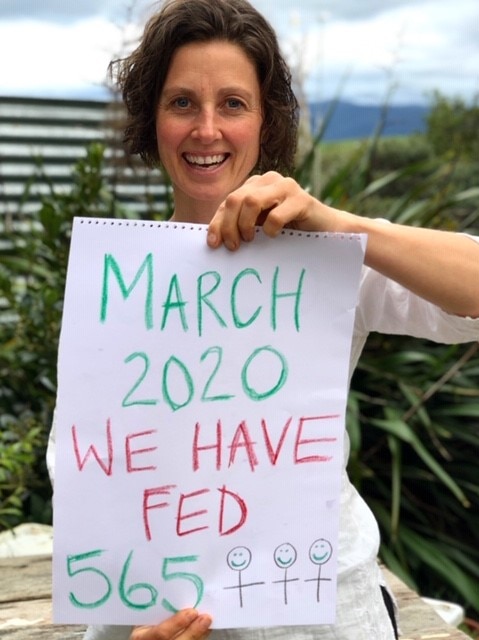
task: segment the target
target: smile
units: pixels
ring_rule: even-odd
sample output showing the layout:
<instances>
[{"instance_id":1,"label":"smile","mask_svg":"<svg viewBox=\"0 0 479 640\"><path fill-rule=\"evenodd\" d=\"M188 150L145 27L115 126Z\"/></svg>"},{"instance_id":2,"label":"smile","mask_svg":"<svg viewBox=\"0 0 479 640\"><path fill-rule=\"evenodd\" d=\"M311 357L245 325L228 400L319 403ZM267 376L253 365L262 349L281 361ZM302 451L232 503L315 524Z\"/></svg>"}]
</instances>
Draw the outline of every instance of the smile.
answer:
<instances>
[{"instance_id":1,"label":"smile","mask_svg":"<svg viewBox=\"0 0 479 640\"><path fill-rule=\"evenodd\" d=\"M204 168L212 168L217 167L224 163L229 156L229 154L219 154L204 156L192 154L184 154L184 158L188 164L194 166Z\"/></svg>"},{"instance_id":2,"label":"smile","mask_svg":"<svg viewBox=\"0 0 479 640\"><path fill-rule=\"evenodd\" d=\"M236 568L238 568L244 566L246 563L246 561L238 562L231 561L231 565Z\"/></svg>"}]
</instances>

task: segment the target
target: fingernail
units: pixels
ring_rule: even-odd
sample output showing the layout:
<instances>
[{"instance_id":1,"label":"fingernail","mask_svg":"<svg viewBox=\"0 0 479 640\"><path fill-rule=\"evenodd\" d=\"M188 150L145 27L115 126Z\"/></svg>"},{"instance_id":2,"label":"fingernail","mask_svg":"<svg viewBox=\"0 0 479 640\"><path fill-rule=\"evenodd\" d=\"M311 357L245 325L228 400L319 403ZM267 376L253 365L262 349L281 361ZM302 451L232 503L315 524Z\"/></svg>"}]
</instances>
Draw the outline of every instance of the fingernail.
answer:
<instances>
[{"instance_id":1,"label":"fingernail","mask_svg":"<svg viewBox=\"0 0 479 640\"><path fill-rule=\"evenodd\" d=\"M254 238L255 232L252 228L251 230L249 230L242 232L242 237L243 241L247 242L251 242Z\"/></svg>"},{"instance_id":2,"label":"fingernail","mask_svg":"<svg viewBox=\"0 0 479 640\"><path fill-rule=\"evenodd\" d=\"M235 251L238 247L237 243L231 240L226 240L225 243L226 248L230 251Z\"/></svg>"},{"instance_id":3,"label":"fingernail","mask_svg":"<svg viewBox=\"0 0 479 640\"><path fill-rule=\"evenodd\" d=\"M197 618L198 616L199 615L197 610L195 609L190 609L185 611L185 617L186 617L188 622L193 620Z\"/></svg>"},{"instance_id":4,"label":"fingernail","mask_svg":"<svg viewBox=\"0 0 479 640\"><path fill-rule=\"evenodd\" d=\"M198 623L201 627L203 629L208 629L212 623L212 619L209 615L205 614L201 614L198 619Z\"/></svg>"},{"instance_id":5,"label":"fingernail","mask_svg":"<svg viewBox=\"0 0 479 640\"><path fill-rule=\"evenodd\" d=\"M207 244L210 246L216 246L217 241L217 237L215 233L213 232L208 232L207 237Z\"/></svg>"}]
</instances>

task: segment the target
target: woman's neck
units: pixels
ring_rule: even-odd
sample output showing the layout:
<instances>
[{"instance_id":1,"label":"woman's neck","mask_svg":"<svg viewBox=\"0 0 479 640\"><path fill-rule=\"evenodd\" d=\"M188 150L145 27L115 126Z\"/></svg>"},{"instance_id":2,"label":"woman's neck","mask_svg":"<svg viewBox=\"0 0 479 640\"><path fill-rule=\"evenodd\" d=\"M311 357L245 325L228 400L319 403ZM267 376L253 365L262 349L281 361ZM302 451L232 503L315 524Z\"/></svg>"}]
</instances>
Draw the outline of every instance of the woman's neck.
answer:
<instances>
[{"instance_id":1,"label":"woman's neck","mask_svg":"<svg viewBox=\"0 0 479 640\"><path fill-rule=\"evenodd\" d=\"M174 212L169 221L187 223L195 223L208 225L221 203L213 203L210 201L199 201L183 203L179 202L175 198L175 205Z\"/></svg>"}]
</instances>

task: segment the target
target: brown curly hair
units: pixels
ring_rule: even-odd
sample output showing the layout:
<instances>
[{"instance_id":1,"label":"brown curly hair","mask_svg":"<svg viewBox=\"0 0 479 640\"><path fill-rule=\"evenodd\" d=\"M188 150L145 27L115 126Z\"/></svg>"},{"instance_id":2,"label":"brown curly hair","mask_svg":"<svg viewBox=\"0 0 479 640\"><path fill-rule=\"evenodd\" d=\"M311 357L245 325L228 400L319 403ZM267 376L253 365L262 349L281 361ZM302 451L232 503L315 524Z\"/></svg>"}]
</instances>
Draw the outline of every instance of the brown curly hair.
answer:
<instances>
[{"instance_id":1,"label":"brown curly hair","mask_svg":"<svg viewBox=\"0 0 479 640\"><path fill-rule=\"evenodd\" d=\"M194 42L207 42L213 40L225 40L240 46L255 66L261 88L263 120L260 145L260 156L255 172L260 173L272 170L288 175L293 171L297 140L299 110L298 103L291 86L291 73L280 51L274 30L264 17L245 0L166 0L159 12L153 15L147 23L139 45L129 56L113 61L110 65L110 71L120 89L127 112L124 140L129 154L139 154L148 166L158 166L160 162L156 137L155 121L157 105L173 55L179 47Z\"/></svg>"}]
</instances>

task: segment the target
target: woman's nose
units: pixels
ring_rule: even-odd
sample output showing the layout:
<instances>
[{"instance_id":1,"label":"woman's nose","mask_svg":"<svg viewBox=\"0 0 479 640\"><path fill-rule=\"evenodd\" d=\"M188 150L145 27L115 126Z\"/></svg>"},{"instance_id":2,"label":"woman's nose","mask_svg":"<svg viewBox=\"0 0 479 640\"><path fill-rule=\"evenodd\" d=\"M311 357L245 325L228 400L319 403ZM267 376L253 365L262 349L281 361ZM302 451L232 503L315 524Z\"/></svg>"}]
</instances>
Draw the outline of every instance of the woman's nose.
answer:
<instances>
[{"instance_id":1,"label":"woman's nose","mask_svg":"<svg viewBox=\"0 0 479 640\"><path fill-rule=\"evenodd\" d=\"M199 112L195 121L192 133L192 137L204 143L210 143L220 138L221 136L221 131L219 125L218 114L212 109L203 109Z\"/></svg>"}]
</instances>

